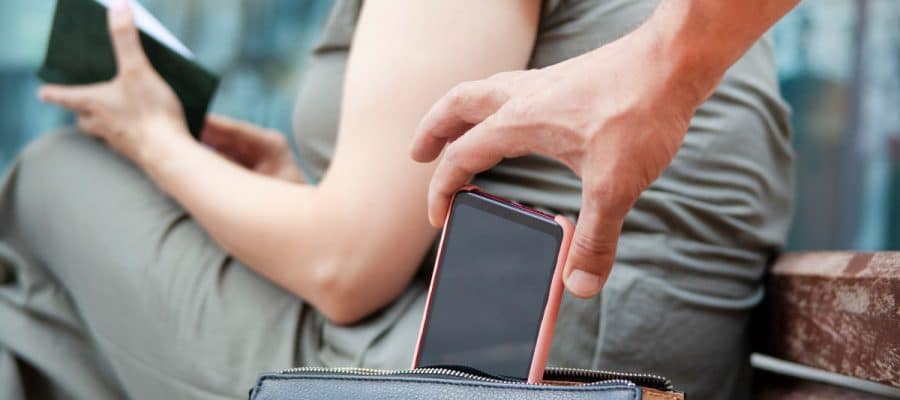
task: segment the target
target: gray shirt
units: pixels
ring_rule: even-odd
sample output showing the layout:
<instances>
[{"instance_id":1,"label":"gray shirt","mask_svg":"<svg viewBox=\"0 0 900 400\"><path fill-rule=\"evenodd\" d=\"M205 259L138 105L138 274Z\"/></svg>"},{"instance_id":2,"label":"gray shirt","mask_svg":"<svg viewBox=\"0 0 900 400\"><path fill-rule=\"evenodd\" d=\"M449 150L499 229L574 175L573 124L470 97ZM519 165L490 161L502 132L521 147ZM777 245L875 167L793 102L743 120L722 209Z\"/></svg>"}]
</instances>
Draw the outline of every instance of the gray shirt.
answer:
<instances>
[{"instance_id":1,"label":"gray shirt","mask_svg":"<svg viewBox=\"0 0 900 400\"><path fill-rule=\"evenodd\" d=\"M752 247L757 250L774 248L782 244L789 219L791 195L791 153L786 108L779 95L770 41L764 39L731 69L714 96L698 110L684 144L670 168L643 195L626 221L625 230L654 231L737 247ZM309 60L304 81L298 94L294 116L295 137L305 171L317 181L327 168L334 152L339 114L342 80L361 1L337 1L321 40ZM544 4L538 34L528 68L541 68L581 54L616 39L641 23L653 10L657 1L621 1L582 0L578 1L549 1ZM568 168L556 162L537 155L507 160L476 178L476 183L490 192L525 203L569 214L577 214L580 207L580 180Z\"/></svg>"},{"instance_id":2,"label":"gray shirt","mask_svg":"<svg viewBox=\"0 0 900 400\"><path fill-rule=\"evenodd\" d=\"M780 97L770 39L757 42L728 72L711 98L697 110L683 144L669 168L644 192L626 217L617 250L615 268L601 296L586 301L564 296L549 364L665 374L695 398L742 399L749 393L749 370L745 331L750 313L763 296L761 280L770 257L784 244L791 216L793 199L792 160L787 107ZM311 57L297 101L294 119L297 142L305 169L315 179L322 177L334 152L343 75L360 2L338 0L321 41ZM657 0L562 0L545 2L529 68L541 68L587 52L624 35L650 16ZM320 349L338 348L344 354L366 354L363 365L404 365L394 361L398 353L408 358L424 301L425 285L415 282L396 303L362 327L342 328L320 321L304 326L323 326L321 331L309 330L304 338L308 364L339 365L343 359ZM580 206L580 180L563 165L544 158L531 156L507 160L476 177L475 183L492 193L559 213L577 216ZM362 332L379 339L374 342L360 339Z\"/></svg>"}]
</instances>

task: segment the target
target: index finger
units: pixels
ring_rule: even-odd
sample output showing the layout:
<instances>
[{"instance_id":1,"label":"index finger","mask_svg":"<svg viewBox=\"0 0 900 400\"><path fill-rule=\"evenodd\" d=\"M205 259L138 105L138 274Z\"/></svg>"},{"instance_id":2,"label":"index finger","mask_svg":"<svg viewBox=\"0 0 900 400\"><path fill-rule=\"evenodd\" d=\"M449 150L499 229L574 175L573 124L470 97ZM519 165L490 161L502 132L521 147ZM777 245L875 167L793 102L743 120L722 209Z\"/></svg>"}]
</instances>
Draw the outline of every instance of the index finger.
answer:
<instances>
[{"instance_id":1,"label":"index finger","mask_svg":"<svg viewBox=\"0 0 900 400\"><path fill-rule=\"evenodd\" d=\"M54 103L77 113L90 113L92 103L102 96L100 91L104 83L99 84L79 85L66 85L46 84L41 87L38 92L38 96L41 101Z\"/></svg>"},{"instance_id":2,"label":"index finger","mask_svg":"<svg viewBox=\"0 0 900 400\"><path fill-rule=\"evenodd\" d=\"M508 94L495 82L487 80L460 83L440 99L434 105L421 121L414 136L411 153L414 160L421 162L428 162L436 159L446 144L465 134L471 128L496 112L508 100Z\"/></svg>"},{"instance_id":3,"label":"index finger","mask_svg":"<svg viewBox=\"0 0 900 400\"><path fill-rule=\"evenodd\" d=\"M527 147L520 143L511 135L505 134L506 129L493 118L489 118L483 122L477 125L449 146L444 156L439 162L432 178L428 196L428 202L429 220L434 227L442 226L452 197L456 190L468 183L475 175L492 167L504 159L522 156L528 153Z\"/></svg>"}]
</instances>

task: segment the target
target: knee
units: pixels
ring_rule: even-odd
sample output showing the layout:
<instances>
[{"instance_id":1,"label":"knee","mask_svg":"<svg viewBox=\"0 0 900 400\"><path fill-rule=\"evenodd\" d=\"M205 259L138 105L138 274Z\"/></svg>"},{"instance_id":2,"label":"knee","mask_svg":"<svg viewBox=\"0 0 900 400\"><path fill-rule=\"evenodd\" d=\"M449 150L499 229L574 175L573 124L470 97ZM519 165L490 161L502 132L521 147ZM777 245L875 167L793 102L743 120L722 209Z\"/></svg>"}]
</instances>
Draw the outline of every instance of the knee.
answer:
<instances>
[{"instance_id":1,"label":"knee","mask_svg":"<svg viewBox=\"0 0 900 400\"><path fill-rule=\"evenodd\" d=\"M29 143L20 154L16 162L31 167L35 164L49 164L51 165L60 163L62 159L66 158L76 152L80 152L82 148L99 146L96 140L80 133L72 127L64 127L41 135Z\"/></svg>"},{"instance_id":2,"label":"knee","mask_svg":"<svg viewBox=\"0 0 900 400\"><path fill-rule=\"evenodd\" d=\"M89 175L94 174L99 166L112 167L116 164L120 164L124 161L100 141L77 131L72 127L63 128L41 135L26 146L13 163L13 167L16 171L20 184L39 185L46 188L65 186L65 183L73 180L90 181Z\"/></svg>"},{"instance_id":3,"label":"knee","mask_svg":"<svg viewBox=\"0 0 900 400\"><path fill-rule=\"evenodd\" d=\"M21 215L35 213L65 198L78 195L73 189L77 189L76 181L84 181L85 175L92 173L86 169L90 164L107 157L114 156L103 144L92 138L82 134L71 128L62 128L40 136L27 145L13 162L5 183L1 186L8 200L13 200L6 207L18 206Z\"/></svg>"}]
</instances>

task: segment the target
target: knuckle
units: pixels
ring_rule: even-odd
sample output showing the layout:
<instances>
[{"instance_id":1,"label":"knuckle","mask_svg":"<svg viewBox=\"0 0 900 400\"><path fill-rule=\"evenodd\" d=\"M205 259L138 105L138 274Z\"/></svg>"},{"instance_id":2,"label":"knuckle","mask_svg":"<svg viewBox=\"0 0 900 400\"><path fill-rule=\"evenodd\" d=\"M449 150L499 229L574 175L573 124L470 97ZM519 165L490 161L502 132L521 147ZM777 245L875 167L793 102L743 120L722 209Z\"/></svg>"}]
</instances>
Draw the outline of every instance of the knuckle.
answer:
<instances>
[{"instance_id":1,"label":"knuckle","mask_svg":"<svg viewBox=\"0 0 900 400\"><path fill-rule=\"evenodd\" d=\"M270 140L271 146L277 149L288 148L288 141L286 137L279 132L271 130L267 130L266 133Z\"/></svg>"},{"instance_id":2,"label":"knuckle","mask_svg":"<svg viewBox=\"0 0 900 400\"><path fill-rule=\"evenodd\" d=\"M451 107L460 111L467 115L479 110L484 110L496 108L495 104L498 97L498 89L493 85L487 84L484 82L465 82L458 85L451 90L451 98L450 96Z\"/></svg>"},{"instance_id":3,"label":"knuckle","mask_svg":"<svg viewBox=\"0 0 900 400\"><path fill-rule=\"evenodd\" d=\"M573 240L572 245L575 250L581 254L593 257L610 256L615 253L615 244L592 235L577 235Z\"/></svg>"},{"instance_id":4,"label":"knuckle","mask_svg":"<svg viewBox=\"0 0 900 400\"><path fill-rule=\"evenodd\" d=\"M521 101L514 101L504 105L502 114L508 121L522 121L532 117L534 108L529 102Z\"/></svg>"},{"instance_id":5,"label":"knuckle","mask_svg":"<svg viewBox=\"0 0 900 400\"><path fill-rule=\"evenodd\" d=\"M609 187L605 182L601 181L590 181L585 185L583 189L584 195L593 201L598 202L605 198L609 193Z\"/></svg>"},{"instance_id":6,"label":"knuckle","mask_svg":"<svg viewBox=\"0 0 900 400\"><path fill-rule=\"evenodd\" d=\"M95 101L89 101L85 107L85 114L92 115L97 115L105 113L106 110L106 106Z\"/></svg>"},{"instance_id":7,"label":"knuckle","mask_svg":"<svg viewBox=\"0 0 900 400\"><path fill-rule=\"evenodd\" d=\"M525 71L503 71L494 74L487 79L494 81L501 81L514 80L519 76Z\"/></svg>"},{"instance_id":8,"label":"knuckle","mask_svg":"<svg viewBox=\"0 0 900 400\"><path fill-rule=\"evenodd\" d=\"M442 163L444 165L445 177L445 182L441 182L446 185L450 178L456 179L465 178L467 179L475 174L469 162L469 157L463 150L456 147L449 148Z\"/></svg>"},{"instance_id":9,"label":"knuckle","mask_svg":"<svg viewBox=\"0 0 900 400\"><path fill-rule=\"evenodd\" d=\"M79 100L81 108L85 114L94 114L98 112L99 108L95 100L88 97L86 97Z\"/></svg>"},{"instance_id":10,"label":"knuckle","mask_svg":"<svg viewBox=\"0 0 900 400\"><path fill-rule=\"evenodd\" d=\"M495 110L502 104L504 95L498 87L494 86L487 86L482 89L477 98L472 101L472 105L475 109L482 110Z\"/></svg>"},{"instance_id":11,"label":"knuckle","mask_svg":"<svg viewBox=\"0 0 900 400\"><path fill-rule=\"evenodd\" d=\"M451 169L462 169L465 161L463 153L459 150L458 146L451 145L446 148L445 154L443 158L443 162L447 168Z\"/></svg>"},{"instance_id":12,"label":"knuckle","mask_svg":"<svg viewBox=\"0 0 900 400\"><path fill-rule=\"evenodd\" d=\"M57 93L55 89L47 88L46 88L41 91L41 96L44 100L48 101L53 102L57 101L58 98Z\"/></svg>"},{"instance_id":13,"label":"knuckle","mask_svg":"<svg viewBox=\"0 0 900 400\"><path fill-rule=\"evenodd\" d=\"M448 94L448 99L451 106L455 108L464 106L468 103L469 99L469 95L472 83L467 82L462 83L458 84L451 89Z\"/></svg>"},{"instance_id":14,"label":"knuckle","mask_svg":"<svg viewBox=\"0 0 900 400\"><path fill-rule=\"evenodd\" d=\"M514 75L514 72L510 71L503 71L494 74L489 77L488 79L493 81L500 80L505 80L511 78L512 75Z\"/></svg>"},{"instance_id":15,"label":"knuckle","mask_svg":"<svg viewBox=\"0 0 900 400\"><path fill-rule=\"evenodd\" d=\"M593 207L607 206L610 203L616 200L616 195L619 189L623 185L621 181L614 178L617 175L607 171L587 171L585 179L583 181L583 194L587 196L587 200L592 202Z\"/></svg>"},{"instance_id":16,"label":"knuckle","mask_svg":"<svg viewBox=\"0 0 900 400\"><path fill-rule=\"evenodd\" d=\"M93 130L93 126L87 119L83 118L78 118L76 122L77 127L82 131L87 132L92 132Z\"/></svg>"},{"instance_id":17,"label":"knuckle","mask_svg":"<svg viewBox=\"0 0 900 400\"><path fill-rule=\"evenodd\" d=\"M435 181L430 185L429 189L428 200L429 204L438 204L443 202L446 197L450 194L451 190L447 181L446 178L442 178L442 179Z\"/></svg>"},{"instance_id":18,"label":"knuckle","mask_svg":"<svg viewBox=\"0 0 900 400\"><path fill-rule=\"evenodd\" d=\"M447 178L438 178L429 185L429 190L427 195L429 207L441 204L451 195L452 190L446 179ZM442 207L438 207L439 210Z\"/></svg>"},{"instance_id":19,"label":"knuckle","mask_svg":"<svg viewBox=\"0 0 900 400\"><path fill-rule=\"evenodd\" d=\"M119 75L126 79L139 78L143 72L143 68L140 64L133 62L124 62L120 67Z\"/></svg>"},{"instance_id":20,"label":"knuckle","mask_svg":"<svg viewBox=\"0 0 900 400\"><path fill-rule=\"evenodd\" d=\"M533 69L528 70L512 71L506 71L498 73L490 77L489 80L501 86L514 87L519 87L537 71Z\"/></svg>"},{"instance_id":21,"label":"knuckle","mask_svg":"<svg viewBox=\"0 0 900 400\"><path fill-rule=\"evenodd\" d=\"M591 179L582 189L586 202L593 208L601 211L605 214L605 218L624 218L635 202L640 194L640 191L635 191L630 183L614 179Z\"/></svg>"},{"instance_id":22,"label":"knuckle","mask_svg":"<svg viewBox=\"0 0 900 400\"><path fill-rule=\"evenodd\" d=\"M115 22L110 25L110 33L114 36L121 36L129 34L131 27L127 23L121 22Z\"/></svg>"}]
</instances>

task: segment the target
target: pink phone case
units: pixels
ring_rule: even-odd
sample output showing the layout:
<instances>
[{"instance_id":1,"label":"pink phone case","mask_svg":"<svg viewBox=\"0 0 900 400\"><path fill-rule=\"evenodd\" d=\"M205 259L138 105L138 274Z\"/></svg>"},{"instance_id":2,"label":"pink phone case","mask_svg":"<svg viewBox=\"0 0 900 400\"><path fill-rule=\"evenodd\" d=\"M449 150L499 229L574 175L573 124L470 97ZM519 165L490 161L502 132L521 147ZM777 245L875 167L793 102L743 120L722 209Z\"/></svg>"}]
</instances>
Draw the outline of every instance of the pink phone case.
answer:
<instances>
[{"instance_id":1,"label":"pink phone case","mask_svg":"<svg viewBox=\"0 0 900 400\"><path fill-rule=\"evenodd\" d=\"M554 271L549 293L546 303L527 380L530 383L541 383L554 332L559 306L564 289L562 275L575 225L568 218L558 215L553 218L563 228L563 236L557 261ZM422 335L426 326L436 279L438 274L446 236L447 223L450 217L449 210L445 219L434 268L418 337L412 368L417 366L422 343ZM491 198L508 203L518 208L541 216L546 214L481 191L475 185L467 185L456 192L474 191Z\"/></svg>"}]
</instances>

